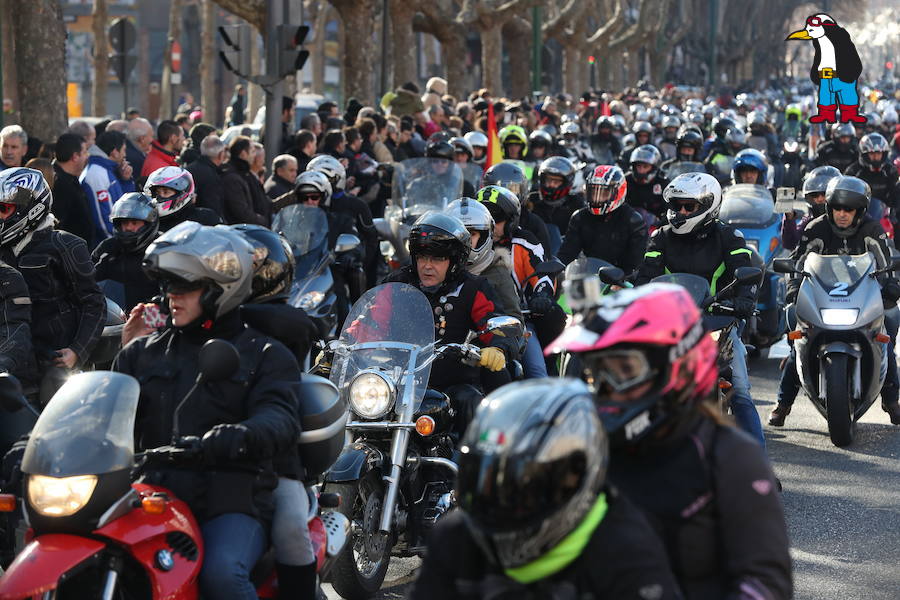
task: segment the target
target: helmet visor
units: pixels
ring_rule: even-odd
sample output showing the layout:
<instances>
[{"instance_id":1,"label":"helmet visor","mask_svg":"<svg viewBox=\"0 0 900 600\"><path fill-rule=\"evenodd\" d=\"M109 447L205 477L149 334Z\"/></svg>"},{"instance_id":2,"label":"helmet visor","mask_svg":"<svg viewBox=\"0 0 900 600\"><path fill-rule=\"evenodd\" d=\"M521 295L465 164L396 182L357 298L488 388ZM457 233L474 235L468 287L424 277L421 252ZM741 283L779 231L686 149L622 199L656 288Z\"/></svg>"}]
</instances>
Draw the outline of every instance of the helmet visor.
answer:
<instances>
[{"instance_id":1,"label":"helmet visor","mask_svg":"<svg viewBox=\"0 0 900 600\"><path fill-rule=\"evenodd\" d=\"M585 364L597 383L605 384L615 392L626 392L653 379L658 371L652 367L645 352L639 349L614 349L594 353L586 359Z\"/></svg>"},{"instance_id":2,"label":"helmet visor","mask_svg":"<svg viewBox=\"0 0 900 600\"><path fill-rule=\"evenodd\" d=\"M612 201L616 198L619 185L615 184L589 184L587 187L588 201L592 207L600 207Z\"/></svg>"}]
</instances>

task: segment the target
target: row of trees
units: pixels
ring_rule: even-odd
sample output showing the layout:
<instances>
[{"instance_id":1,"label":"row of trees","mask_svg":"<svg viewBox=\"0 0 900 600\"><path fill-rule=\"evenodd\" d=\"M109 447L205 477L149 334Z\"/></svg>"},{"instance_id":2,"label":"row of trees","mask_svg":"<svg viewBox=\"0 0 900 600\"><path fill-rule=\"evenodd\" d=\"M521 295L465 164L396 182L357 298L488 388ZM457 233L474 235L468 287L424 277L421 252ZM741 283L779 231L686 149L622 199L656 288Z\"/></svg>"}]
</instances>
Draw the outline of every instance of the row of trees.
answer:
<instances>
[{"instance_id":1,"label":"row of trees","mask_svg":"<svg viewBox=\"0 0 900 600\"><path fill-rule=\"evenodd\" d=\"M621 89L643 77L658 86L671 78L680 83L705 84L711 48L715 48L718 81L724 75L731 84L744 80L760 80L785 72L786 33L801 26L806 16L817 9L802 0L513 0L295 0L304 4L305 21L314 25L311 45L314 92L324 89L324 31L329 20L339 21L341 74L344 99L352 96L368 104L376 101L382 52L382 22L388 23L386 56L390 88L419 77L416 33L434 37L441 45L441 73L448 80L450 93L460 97L475 87L486 87L497 93L520 96L530 92L533 19L539 13L541 46L552 44L562 52L562 89L578 94L589 86L592 67L597 88ZM4 40L4 65L10 64L8 54L13 53L22 125L35 135L52 139L65 125L65 29L59 0L34 0L12 11L13 0L1 0L4 18L11 17L14 41ZM214 117L213 84L215 5L231 12L263 32L268 0L192 0L200 3L203 17L203 60L201 66L201 102ZM107 0L94 0L95 66L99 73L107 73ZM171 0L170 40L178 38L183 0ZM95 77L94 113L103 115L106 77ZM862 0L849 0L833 15L839 19L861 9ZM474 33L480 42L480 57L468 57L468 47ZM162 106L171 106L171 89L165 76L162 86ZM166 51L164 75L169 73L171 57ZM589 64L587 56L598 58L594 67Z\"/></svg>"}]
</instances>

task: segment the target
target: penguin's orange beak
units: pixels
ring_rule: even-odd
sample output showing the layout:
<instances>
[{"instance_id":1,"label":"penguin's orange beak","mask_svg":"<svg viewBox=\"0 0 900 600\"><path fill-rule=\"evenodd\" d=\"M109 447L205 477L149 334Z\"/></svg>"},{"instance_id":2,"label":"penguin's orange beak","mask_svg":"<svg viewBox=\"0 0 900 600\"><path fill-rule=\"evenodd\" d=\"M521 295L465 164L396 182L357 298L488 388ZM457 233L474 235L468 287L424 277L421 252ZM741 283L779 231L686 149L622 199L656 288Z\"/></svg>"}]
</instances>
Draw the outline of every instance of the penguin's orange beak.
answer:
<instances>
[{"instance_id":1,"label":"penguin's orange beak","mask_svg":"<svg viewBox=\"0 0 900 600\"><path fill-rule=\"evenodd\" d=\"M805 29L799 30L792 33L786 38L786 41L794 39L797 40L809 40L813 39Z\"/></svg>"}]
</instances>

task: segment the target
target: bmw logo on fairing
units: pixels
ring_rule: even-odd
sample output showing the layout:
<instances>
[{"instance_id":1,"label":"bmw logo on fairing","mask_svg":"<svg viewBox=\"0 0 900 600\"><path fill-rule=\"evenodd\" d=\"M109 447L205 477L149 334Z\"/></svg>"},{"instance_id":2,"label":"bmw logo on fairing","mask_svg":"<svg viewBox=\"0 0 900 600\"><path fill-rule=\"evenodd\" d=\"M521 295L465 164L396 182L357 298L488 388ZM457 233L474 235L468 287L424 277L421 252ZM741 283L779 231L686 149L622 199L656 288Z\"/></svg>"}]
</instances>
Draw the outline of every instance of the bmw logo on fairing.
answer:
<instances>
[{"instance_id":1,"label":"bmw logo on fairing","mask_svg":"<svg viewBox=\"0 0 900 600\"><path fill-rule=\"evenodd\" d=\"M174 566L174 562L172 554L169 550L164 549L158 551L156 555L156 561L157 567L161 570L166 571L170 571Z\"/></svg>"}]
</instances>

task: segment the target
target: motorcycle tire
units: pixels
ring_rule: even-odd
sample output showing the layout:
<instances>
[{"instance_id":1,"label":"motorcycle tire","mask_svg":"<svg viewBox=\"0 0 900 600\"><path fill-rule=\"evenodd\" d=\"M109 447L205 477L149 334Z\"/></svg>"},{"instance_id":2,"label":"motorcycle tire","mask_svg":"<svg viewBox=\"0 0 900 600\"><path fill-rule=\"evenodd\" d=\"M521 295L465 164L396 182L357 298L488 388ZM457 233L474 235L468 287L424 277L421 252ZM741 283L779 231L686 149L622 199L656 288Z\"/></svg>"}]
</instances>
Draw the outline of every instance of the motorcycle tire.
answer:
<instances>
[{"instance_id":1,"label":"motorcycle tire","mask_svg":"<svg viewBox=\"0 0 900 600\"><path fill-rule=\"evenodd\" d=\"M336 592L347 600L365 600L378 592L382 585L389 565L393 534L383 535L378 532L379 521L383 505L384 485L374 470L355 483L328 484L327 492L340 494L342 499L339 511L351 521L350 535L341 553L336 557L329 579Z\"/></svg>"},{"instance_id":2,"label":"motorcycle tire","mask_svg":"<svg viewBox=\"0 0 900 600\"><path fill-rule=\"evenodd\" d=\"M834 354L826 357L824 362L825 398L827 423L830 437L835 446L842 447L849 445L853 441L854 425L850 393L850 365L847 356L842 354Z\"/></svg>"}]
</instances>

